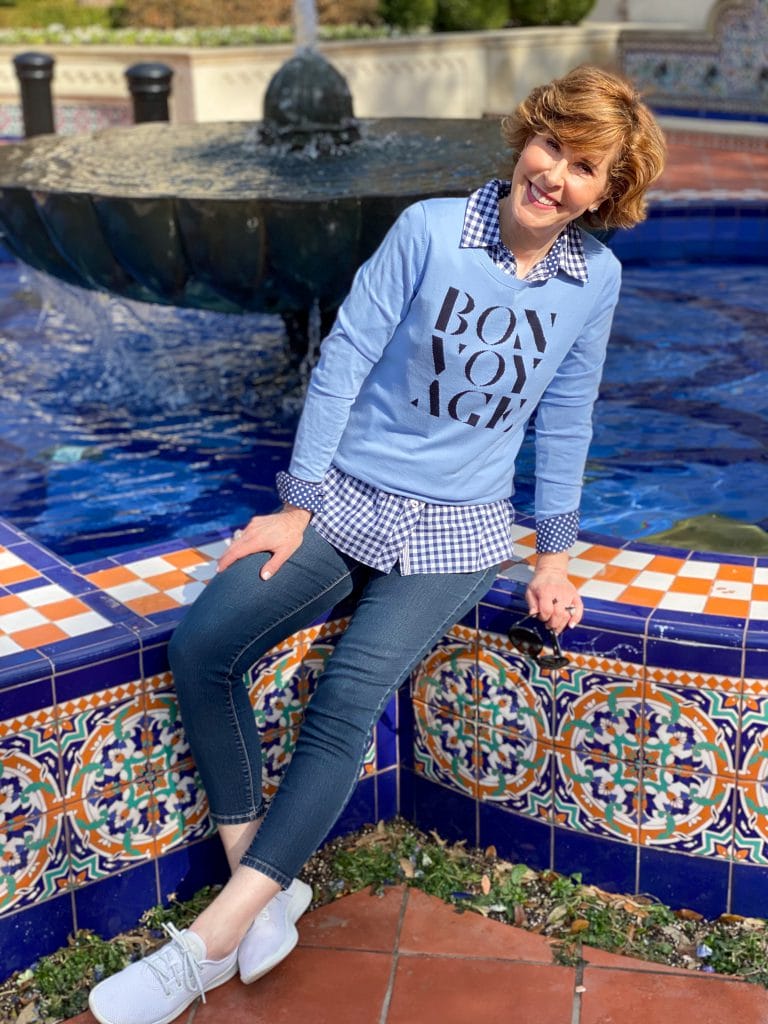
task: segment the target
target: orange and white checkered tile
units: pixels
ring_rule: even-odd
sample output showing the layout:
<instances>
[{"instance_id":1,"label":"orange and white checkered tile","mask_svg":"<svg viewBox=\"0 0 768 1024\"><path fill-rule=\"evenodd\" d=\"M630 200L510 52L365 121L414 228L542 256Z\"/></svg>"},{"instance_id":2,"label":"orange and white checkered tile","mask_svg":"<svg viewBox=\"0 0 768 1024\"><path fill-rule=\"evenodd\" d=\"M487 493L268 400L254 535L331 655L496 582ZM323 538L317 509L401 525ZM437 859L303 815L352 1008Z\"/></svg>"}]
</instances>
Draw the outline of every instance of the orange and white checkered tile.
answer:
<instances>
[{"instance_id":1,"label":"orange and white checkered tile","mask_svg":"<svg viewBox=\"0 0 768 1024\"><path fill-rule=\"evenodd\" d=\"M139 615L147 615L188 605L196 598L215 571L216 560L226 547L225 540L198 548L188 548L140 559L88 574L86 578L101 590Z\"/></svg>"},{"instance_id":2,"label":"orange and white checkered tile","mask_svg":"<svg viewBox=\"0 0 768 1024\"><path fill-rule=\"evenodd\" d=\"M27 589L20 592L0 596L0 656L37 648L50 643L93 632L112 625L107 619L61 586L47 582L43 585Z\"/></svg>"},{"instance_id":3,"label":"orange and white checkered tile","mask_svg":"<svg viewBox=\"0 0 768 1024\"><path fill-rule=\"evenodd\" d=\"M618 604L768 621L768 568L688 558L579 541L571 552L570 573L584 597ZM0 657L103 629L112 623L59 584L52 583L11 551L0 546L0 584L30 584L20 590L0 595ZM214 573L216 561L227 545L224 540L210 544L144 557L87 574L86 579L100 591L142 617L190 605ZM528 527L514 527L514 540L522 559L503 572L508 578L528 580L535 551L535 533Z\"/></svg>"},{"instance_id":4,"label":"orange and white checkered tile","mask_svg":"<svg viewBox=\"0 0 768 1024\"><path fill-rule=\"evenodd\" d=\"M6 586L40 578L41 574L38 570L29 565L6 547L0 545L0 586Z\"/></svg>"},{"instance_id":5,"label":"orange and white checkered tile","mask_svg":"<svg viewBox=\"0 0 768 1024\"><path fill-rule=\"evenodd\" d=\"M768 619L768 568L722 562L687 558L578 541L573 548L568 571L583 597L656 609L674 610L739 618ZM504 576L526 581L530 575L530 564L535 554L535 533L529 529L517 526L512 536L524 560L506 570Z\"/></svg>"}]
</instances>

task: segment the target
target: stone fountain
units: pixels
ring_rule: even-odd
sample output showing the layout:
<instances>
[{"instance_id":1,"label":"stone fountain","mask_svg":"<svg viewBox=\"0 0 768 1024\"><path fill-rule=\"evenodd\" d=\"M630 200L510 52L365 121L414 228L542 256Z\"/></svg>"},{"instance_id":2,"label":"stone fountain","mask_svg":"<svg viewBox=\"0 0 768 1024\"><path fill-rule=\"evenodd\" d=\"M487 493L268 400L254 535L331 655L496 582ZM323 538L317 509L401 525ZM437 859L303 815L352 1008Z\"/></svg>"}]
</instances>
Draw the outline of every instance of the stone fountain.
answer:
<instances>
[{"instance_id":1,"label":"stone fountain","mask_svg":"<svg viewBox=\"0 0 768 1024\"><path fill-rule=\"evenodd\" d=\"M144 301L233 312L248 311L282 314L294 349L304 350L309 310L318 307L324 326L333 318L359 264L371 254L403 207L423 197L467 194L501 170L506 153L496 120L356 119L345 79L315 50L316 28L313 3L303 0L295 6L298 53L276 73L266 93L262 123L222 122L175 126L154 122L70 137L44 136L0 148L0 222L8 247L25 263L72 284Z\"/></svg>"}]
</instances>

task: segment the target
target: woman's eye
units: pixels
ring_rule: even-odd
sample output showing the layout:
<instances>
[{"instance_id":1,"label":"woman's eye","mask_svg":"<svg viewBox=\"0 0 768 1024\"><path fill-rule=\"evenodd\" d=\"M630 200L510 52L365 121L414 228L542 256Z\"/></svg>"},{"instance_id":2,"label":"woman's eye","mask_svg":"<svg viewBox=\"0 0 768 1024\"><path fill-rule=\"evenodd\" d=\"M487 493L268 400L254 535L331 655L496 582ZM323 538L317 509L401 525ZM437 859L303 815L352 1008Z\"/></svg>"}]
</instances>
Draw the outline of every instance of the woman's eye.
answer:
<instances>
[{"instance_id":1,"label":"woman's eye","mask_svg":"<svg viewBox=\"0 0 768 1024\"><path fill-rule=\"evenodd\" d=\"M594 171L593 167L589 164L585 162L578 162L577 166L580 172L589 175L593 175Z\"/></svg>"},{"instance_id":2,"label":"woman's eye","mask_svg":"<svg viewBox=\"0 0 768 1024\"><path fill-rule=\"evenodd\" d=\"M556 139L550 137L547 140L547 145L552 149L559 152L560 146Z\"/></svg>"}]
</instances>

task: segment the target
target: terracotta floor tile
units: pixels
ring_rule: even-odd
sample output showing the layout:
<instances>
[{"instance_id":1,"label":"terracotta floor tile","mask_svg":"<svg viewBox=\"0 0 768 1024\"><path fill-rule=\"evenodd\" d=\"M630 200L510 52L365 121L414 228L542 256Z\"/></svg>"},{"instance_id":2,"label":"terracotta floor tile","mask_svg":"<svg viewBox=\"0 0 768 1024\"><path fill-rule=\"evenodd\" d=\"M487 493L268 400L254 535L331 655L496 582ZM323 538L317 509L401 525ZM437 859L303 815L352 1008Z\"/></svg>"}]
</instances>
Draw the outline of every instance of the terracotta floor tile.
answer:
<instances>
[{"instance_id":1,"label":"terracotta floor tile","mask_svg":"<svg viewBox=\"0 0 768 1024\"><path fill-rule=\"evenodd\" d=\"M569 1024L571 1017L575 973L572 968L512 963L507 961L408 956L401 956L398 963L393 992L386 1024L467 1024L473 1020L486 1024ZM377 1024L362 1019L357 1024Z\"/></svg>"},{"instance_id":2,"label":"terracotta floor tile","mask_svg":"<svg viewBox=\"0 0 768 1024\"><path fill-rule=\"evenodd\" d=\"M391 971L391 956L379 953L315 949L300 947L271 973L252 985L245 986L237 979L211 993L206 1004L198 1004L193 1024L318 1024L378 1024L389 984Z\"/></svg>"},{"instance_id":3,"label":"terracotta floor tile","mask_svg":"<svg viewBox=\"0 0 768 1024\"><path fill-rule=\"evenodd\" d=\"M703 976L686 976L600 969L587 967L584 974L580 1024L645 1024L652 1021L662 1024L691 1021L701 1024L763 1024L768 1020L768 991L755 985Z\"/></svg>"},{"instance_id":4,"label":"terracotta floor tile","mask_svg":"<svg viewBox=\"0 0 768 1024\"><path fill-rule=\"evenodd\" d=\"M665 965L612 953L584 945L581 956L586 963L594 967L613 968L624 970L630 970L643 971L647 973L669 973L680 974L697 982L701 977L684 968Z\"/></svg>"},{"instance_id":5,"label":"terracotta floor tile","mask_svg":"<svg viewBox=\"0 0 768 1024\"><path fill-rule=\"evenodd\" d=\"M399 951L406 952L440 954L444 955L495 958L548 964L552 962L551 948L545 937L487 919L473 912L457 913L454 908L413 888L409 893L408 903L400 935Z\"/></svg>"},{"instance_id":6,"label":"terracotta floor tile","mask_svg":"<svg viewBox=\"0 0 768 1024\"><path fill-rule=\"evenodd\" d=\"M304 916L299 923L300 945L304 946L392 952L396 946L397 936L406 890L403 885L386 889L382 897L372 895L370 888L345 897L329 905L319 908Z\"/></svg>"}]
</instances>

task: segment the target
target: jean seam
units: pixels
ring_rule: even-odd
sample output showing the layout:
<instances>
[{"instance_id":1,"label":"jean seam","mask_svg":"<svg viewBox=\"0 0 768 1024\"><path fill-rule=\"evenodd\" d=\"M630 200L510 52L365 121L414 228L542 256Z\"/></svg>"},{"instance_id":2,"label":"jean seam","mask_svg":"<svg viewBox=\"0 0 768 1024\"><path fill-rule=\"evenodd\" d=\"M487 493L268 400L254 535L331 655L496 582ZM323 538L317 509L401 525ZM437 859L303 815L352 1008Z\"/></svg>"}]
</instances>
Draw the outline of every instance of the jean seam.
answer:
<instances>
[{"instance_id":1,"label":"jean seam","mask_svg":"<svg viewBox=\"0 0 768 1024\"><path fill-rule=\"evenodd\" d=\"M240 864L258 871L279 884L285 889L292 883L292 878L285 873L256 857L251 856L246 852L241 859Z\"/></svg>"},{"instance_id":2,"label":"jean seam","mask_svg":"<svg viewBox=\"0 0 768 1024\"><path fill-rule=\"evenodd\" d=\"M217 825L244 824L257 820L262 816L263 803L255 813L246 812L239 814L221 815L209 810L209 817L212 822Z\"/></svg>"},{"instance_id":3,"label":"jean seam","mask_svg":"<svg viewBox=\"0 0 768 1024\"><path fill-rule=\"evenodd\" d=\"M230 679L227 686L227 711L230 717L233 729L236 734L239 748L238 752L241 764L247 772L248 776L249 799L248 801L251 808L256 809L256 804L253 771L248 754L247 748L233 698L233 690L234 682ZM238 685L245 686L241 678Z\"/></svg>"}]
</instances>

